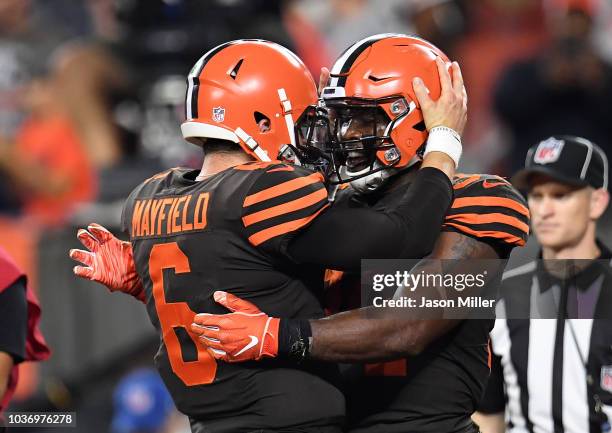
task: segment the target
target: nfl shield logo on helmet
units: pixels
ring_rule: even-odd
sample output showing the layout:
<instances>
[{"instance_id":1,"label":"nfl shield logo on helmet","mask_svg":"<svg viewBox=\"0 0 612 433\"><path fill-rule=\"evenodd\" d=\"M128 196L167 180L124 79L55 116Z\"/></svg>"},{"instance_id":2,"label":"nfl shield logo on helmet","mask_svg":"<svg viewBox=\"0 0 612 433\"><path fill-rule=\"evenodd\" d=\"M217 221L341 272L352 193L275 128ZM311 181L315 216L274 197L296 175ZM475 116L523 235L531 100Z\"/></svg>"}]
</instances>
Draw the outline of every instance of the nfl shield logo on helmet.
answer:
<instances>
[{"instance_id":1,"label":"nfl shield logo on helmet","mask_svg":"<svg viewBox=\"0 0 612 433\"><path fill-rule=\"evenodd\" d=\"M608 365L606 366L602 366L601 371L601 382L600 380L601 389L608 392L612 392L612 365Z\"/></svg>"},{"instance_id":2,"label":"nfl shield logo on helmet","mask_svg":"<svg viewBox=\"0 0 612 433\"><path fill-rule=\"evenodd\" d=\"M534 163L540 164L544 164L556 162L559 158L561 154L564 145L564 141L555 139L556 138L550 138L541 142L536 149L534 157Z\"/></svg>"},{"instance_id":3,"label":"nfl shield logo on helmet","mask_svg":"<svg viewBox=\"0 0 612 433\"><path fill-rule=\"evenodd\" d=\"M213 120L218 123L220 123L224 121L225 115L225 109L222 107L213 107Z\"/></svg>"}]
</instances>

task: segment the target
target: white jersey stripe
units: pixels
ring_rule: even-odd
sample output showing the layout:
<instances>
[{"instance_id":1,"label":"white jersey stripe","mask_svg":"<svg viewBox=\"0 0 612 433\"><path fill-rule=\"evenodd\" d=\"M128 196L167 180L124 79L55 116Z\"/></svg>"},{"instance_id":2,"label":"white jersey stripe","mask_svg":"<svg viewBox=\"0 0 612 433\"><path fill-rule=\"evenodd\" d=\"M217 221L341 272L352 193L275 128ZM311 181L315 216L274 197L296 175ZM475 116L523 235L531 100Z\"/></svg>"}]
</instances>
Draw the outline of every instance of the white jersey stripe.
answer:
<instances>
[{"instance_id":1,"label":"white jersey stripe","mask_svg":"<svg viewBox=\"0 0 612 433\"><path fill-rule=\"evenodd\" d=\"M563 348L563 380L562 403L563 423L565 433L576 433L589 432L589 408L587 404L587 391L585 367L581 358L588 359L590 346L590 339L593 321L581 319L567 319L565 324ZM570 326L570 321L575 332L579 348L576 347Z\"/></svg>"},{"instance_id":2,"label":"white jersey stripe","mask_svg":"<svg viewBox=\"0 0 612 433\"><path fill-rule=\"evenodd\" d=\"M529 330L529 341L534 344L529 344L528 357L529 362L527 371L528 381L529 405L528 416L533 424L533 433L549 433L554 431L554 426L552 414L552 387L554 347L556 332L556 319L538 319L532 320ZM549 342L549 344L542 343Z\"/></svg>"},{"instance_id":3,"label":"white jersey stripe","mask_svg":"<svg viewBox=\"0 0 612 433\"><path fill-rule=\"evenodd\" d=\"M508 325L506 319L497 319L494 327L491 333L492 346L494 354L501 356L501 361L508 400L506 415L508 419L514 427L511 433L528 433L526 426L526 421L522 413L520 402L520 388L518 384L518 376L510 358L511 348L511 342ZM503 305L498 304L498 306L503 308Z\"/></svg>"}]
</instances>

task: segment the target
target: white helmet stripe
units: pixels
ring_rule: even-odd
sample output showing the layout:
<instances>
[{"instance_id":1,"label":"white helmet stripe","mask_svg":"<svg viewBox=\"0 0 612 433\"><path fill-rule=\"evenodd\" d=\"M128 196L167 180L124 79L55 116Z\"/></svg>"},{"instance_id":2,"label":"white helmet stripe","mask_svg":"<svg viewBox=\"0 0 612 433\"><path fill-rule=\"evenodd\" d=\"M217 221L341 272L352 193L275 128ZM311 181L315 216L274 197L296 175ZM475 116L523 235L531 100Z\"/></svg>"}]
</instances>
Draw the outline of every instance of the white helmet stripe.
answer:
<instances>
[{"instance_id":1,"label":"white helmet stripe","mask_svg":"<svg viewBox=\"0 0 612 433\"><path fill-rule=\"evenodd\" d=\"M278 93L282 107L283 107L283 112L291 144L295 147L296 146L295 131L294 123L292 115L292 108L291 103L287 97L286 92L284 88L278 89Z\"/></svg>"},{"instance_id":2,"label":"white helmet stripe","mask_svg":"<svg viewBox=\"0 0 612 433\"><path fill-rule=\"evenodd\" d=\"M195 85L194 78L190 76L188 76L187 81L188 85L185 106L186 112L186 116L185 116L187 120L190 120L194 118L193 113L192 106L192 102L193 90Z\"/></svg>"},{"instance_id":3,"label":"white helmet stripe","mask_svg":"<svg viewBox=\"0 0 612 433\"><path fill-rule=\"evenodd\" d=\"M216 46L207 52L198 60L189 73L187 77L187 83L188 85L186 97L185 108L186 120L190 120L198 117L198 97L199 77L203 70L206 64L213 56L226 47L240 41L232 41Z\"/></svg>"}]
</instances>

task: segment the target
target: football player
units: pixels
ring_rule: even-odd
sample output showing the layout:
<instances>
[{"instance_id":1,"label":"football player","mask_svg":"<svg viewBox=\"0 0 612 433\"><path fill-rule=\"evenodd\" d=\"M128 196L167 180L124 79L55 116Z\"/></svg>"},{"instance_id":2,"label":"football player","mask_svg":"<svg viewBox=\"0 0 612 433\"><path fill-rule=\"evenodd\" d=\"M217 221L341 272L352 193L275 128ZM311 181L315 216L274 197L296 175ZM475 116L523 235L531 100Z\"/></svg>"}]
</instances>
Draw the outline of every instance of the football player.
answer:
<instances>
[{"instance_id":1,"label":"football player","mask_svg":"<svg viewBox=\"0 0 612 433\"><path fill-rule=\"evenodd\" d=\"M262 358L260 346L267 347L266 356L285 358L291 347L303 359L339 362L366 362L403 359L391 363L363 366L363 376L351 383L347 394L352 432L478 432L470 418L482 394L489 372L488 335L494 320L467 320L421 319L415 314L377 316L372 320L371 307L349 311L321 319L299 319L273 318L252 305L220 290L214 298L234 313L223 315L198 314L192 329L217 358L229 362ZM418 86L413 93L409 84L415 78L435 74L432 59L439 64L448 59L437 48L420 39L401 35L378 35L355 43L338 59L331 70L331 81L322 93L328 111L332 145L328 152L334 168L332 177L339 182L350 181L352 188L342 191L333 207L383 209L393 204L412 180L420 163L420 150L427 136L436 129ZM457 175L453 180L455 197L429 259L506 259L514 247L523 245L528 235L528 211L521 195L505 179L488 175ZM437 265L429 260L420 262L412 272L439 273ZM264 335L258 344L248 350L243 350L251 335ZM388 258L411 258L410 250L397 253L389 251ZM395 297L407 295L408 288L400 286ZM443 94L448 91L449 80L441 80ZM493 283L497 286L502 274L498 272ZM283 329L283 335L276 334L269 329ZM354 290L360 292L358 278ZM371 226L367 230L377 231L379 227ZM451 139L454 131L446 131ZM418 100L424 115L417 108Z\"/></svg>"},{"instance_id":2,"label":"football player","mask_svg":"<svg viewBox=\"0 0 612 433\"><path fill-rule=\"evenodd\" d=\"M382 210L330 208L322 175L297 166L276 161L280 156L300 156L302 124L317 119L311 106L317 102L316 85L300 60L285 48L265 41L233 41L207 52L190 71L186 105L188 118L181 128L185 139L203 146L205 154L202 170L172 169L148 179L135 189L126 202L122 219L124 229L130 233L130 244L119 241L99 225L78 233L79 237L90 251L72 250L70 256L88 265L74 270L78 275L101 282L111 289L127 292L147 303L148 314L162 336L156 364L179 409L191 417L193 431L234 432L267 429L303 431L339 431L344 413L344 397L333 384L335 369L306 364L273 369L263 364L218 364L189 328L197 311L220 313L224 311L211 296L219 288L250 300L271 315L304 319L324 316L319 300L324 267L355 268L364 256L382 257L405 248L427 250L435 238L453 194L448 176L453 173L461 148L459 142L449 140L448 149L434 146L425 149L425 166L395 204ZM447 113L440 118L451 128L462 129L465 115L459 92L450 92L431 106L432 112ZM278 353L278 348L259 345L268 332L285 335L282 329L264 327L263 335L250 337L242 352L249 353L257 345L260 357ZM363 233L358 242L352 234L366 226L381 227L376 233ZM431 89L442 80L452 81L447 71L440 77L432 77ZM453 67L456 88L462 88L458 66ZM425 191L436 204L417 199ZM418 227L427 233L417 237L409 235ZM352 242L347 250L336 246Z\"/></svg>"}]
</instances>

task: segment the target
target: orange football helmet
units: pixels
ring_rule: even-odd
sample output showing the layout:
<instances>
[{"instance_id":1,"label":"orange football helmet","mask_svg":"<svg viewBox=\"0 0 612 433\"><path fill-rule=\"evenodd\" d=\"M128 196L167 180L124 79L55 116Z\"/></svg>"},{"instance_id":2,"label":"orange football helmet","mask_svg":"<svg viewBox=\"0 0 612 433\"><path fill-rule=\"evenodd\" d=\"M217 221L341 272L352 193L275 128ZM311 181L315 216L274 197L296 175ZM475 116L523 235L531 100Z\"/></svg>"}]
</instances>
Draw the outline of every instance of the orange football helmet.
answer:
<instances>
[{"instance_id":1,"label":"orange football helmet","mask_svg":"<svg viewBox=\"0 0 612 433\"><path fill-rule=\"evenodd\" d=\"M420 159L420 155L428 136L421 110L413 90L412 81L414 77L421 77L434 100L440 96L441 88L435 57L441 57L450 66L449 58L439 49L421 38L399 34L381 34L366 38L350 46L335 63L330 72L330 82L321 95L328 112L330 145L326 151L331 157L338 184L350 181L393 167L398 168L407 167ZM352 169L347 162L351 152L361 151L358 167ZM346 131L359 122L363 132L354 136L348 136Z\"/></svg>"},{"instance_id":2,"label":"orange football helmet","mask_svg":"<svg viewBox=\"0 0 612 433\"><path fill-rule=\"evenodd\" d=\"M182 135L187 141L204 146L207 138L226 140L239 144L244 151L258 160L267 161L278 159L280 154L296 147L296 125L309 109L317 103L317 90L312 76L300 59L291 51L275 43L262 40L245 40L229 42L215 47L202 56L189 73L186 100L186 120L181 126ZM260 120L268 118L270 123L269 130L262 132L258 124Z\"/></svg>"}]
</instances>

